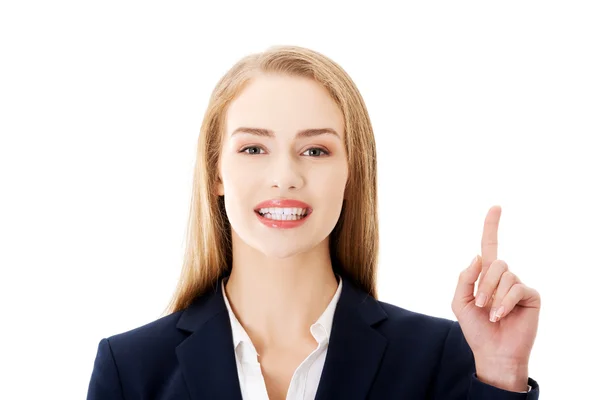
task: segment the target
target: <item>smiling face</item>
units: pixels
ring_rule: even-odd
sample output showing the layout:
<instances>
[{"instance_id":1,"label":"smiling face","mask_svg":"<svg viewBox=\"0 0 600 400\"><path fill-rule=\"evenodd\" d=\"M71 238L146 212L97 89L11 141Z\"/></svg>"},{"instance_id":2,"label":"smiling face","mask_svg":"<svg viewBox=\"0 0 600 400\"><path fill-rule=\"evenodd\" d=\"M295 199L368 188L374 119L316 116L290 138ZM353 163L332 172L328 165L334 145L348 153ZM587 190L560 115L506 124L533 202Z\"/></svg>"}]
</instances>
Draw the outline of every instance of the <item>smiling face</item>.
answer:
<instances>
[{"instance_id":1,"label":"smiling face","mask_svg":"<svg viewBox=\"0 0 600 400\"><path fill-rule=\"evenodd\" d=\"M257 76L228 107L219 167L220 179L217 189L219 195L224 195L226 213L232 228L233 246L248 246L270 257L283 258L328 245L327 239L338 221L342 207L348 174L348 166L344 143L344 121L342 112L323 86L308 78L273 74Z\"/></svg>"}]
</instances>

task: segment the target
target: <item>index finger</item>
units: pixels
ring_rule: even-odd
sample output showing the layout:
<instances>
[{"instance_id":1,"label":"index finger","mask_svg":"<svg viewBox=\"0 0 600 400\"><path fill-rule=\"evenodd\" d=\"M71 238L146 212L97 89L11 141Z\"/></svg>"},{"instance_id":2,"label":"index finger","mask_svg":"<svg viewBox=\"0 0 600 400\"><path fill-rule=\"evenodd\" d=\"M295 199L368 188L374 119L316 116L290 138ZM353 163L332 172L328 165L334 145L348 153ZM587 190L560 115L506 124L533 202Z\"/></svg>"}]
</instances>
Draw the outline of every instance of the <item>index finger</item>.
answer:
<instances>
[{"instance_id":1,"label":"index finger","mask_svg":"<svg viewBox=\"0 0 600 400\"><path fill-rule=\"evenodd\" d=\"M482 264L482 268L481 277L484 277L492 262L493 262L497 259L498 237L498 229L501 212L501 206L492 206L489 211L485 219L481 244Z\"/></svg>"}]
</instances>

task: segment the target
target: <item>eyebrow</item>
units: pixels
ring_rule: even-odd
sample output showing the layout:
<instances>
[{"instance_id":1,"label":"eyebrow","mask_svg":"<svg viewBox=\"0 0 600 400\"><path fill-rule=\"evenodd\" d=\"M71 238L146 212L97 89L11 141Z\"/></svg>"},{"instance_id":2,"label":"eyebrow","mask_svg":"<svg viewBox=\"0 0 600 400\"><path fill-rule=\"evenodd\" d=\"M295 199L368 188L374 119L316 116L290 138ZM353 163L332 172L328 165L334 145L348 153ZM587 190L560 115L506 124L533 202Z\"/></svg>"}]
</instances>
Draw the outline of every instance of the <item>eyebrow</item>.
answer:
<instances>
[{"instance_id":1,"label":"eyebrow","mask_svg":"<svg viewBox=\"0 0 600 400\"><path fill-rule=\"evenodd\" d=\"M320 135L325 134L329 134L334 135L341 139L339 135L334 129L328 128L312 128L310 129L301 130L296 133L296 137L311 137ZM232 132L231 137L238 133L246 133L255 135L260 136L269 137L273 137L276 135L272 130L260 128L243 127L239 127Z\"/></svg>"}]
</instances>

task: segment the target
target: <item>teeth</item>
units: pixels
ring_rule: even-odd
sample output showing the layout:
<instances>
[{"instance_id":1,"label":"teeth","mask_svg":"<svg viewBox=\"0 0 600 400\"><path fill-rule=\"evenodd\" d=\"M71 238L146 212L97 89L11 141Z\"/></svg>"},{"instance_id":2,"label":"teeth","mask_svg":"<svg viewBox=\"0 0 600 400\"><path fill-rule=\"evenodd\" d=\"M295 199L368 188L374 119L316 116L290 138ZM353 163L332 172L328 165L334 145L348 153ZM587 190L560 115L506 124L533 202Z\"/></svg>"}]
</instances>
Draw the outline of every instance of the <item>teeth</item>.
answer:
<instances>
[{"instance_id":1,"label":"teeth","mask_svg":"<svg viewBox=\"0 0 600 400\"><path fill-rule=\"evenodd\" d=\"M307 209L297 208L262 208L258 210L262 216L269 219L278 220L297 220L305 217L307 213Z\"/></svg>"},{"instance_id":2,"label":"teeth","mask_svg":"<svg viewBox=\"0 0 600 400\"><path fill-rule=\"evenodd\" d=\"M294 220L298 220L304 218L304 216L301 216L292 214L288 215L276 214L270 214L268 213L263 215L264 218L275 220L288 220L286 221Z\"/></svg>"},{"instance_id":3,"label":"teeth","mask_svg":"<svg viewBox=\"0 0 600 400\"><path fill-rule=\"evenodd\" d=\"M290 215L302 216L306 214L307 213L307 209L297 208L261 208L260 210L259 208L259 213L264 214L278 215L285 216L292 216Z\"/></svg>"}]
</instances>

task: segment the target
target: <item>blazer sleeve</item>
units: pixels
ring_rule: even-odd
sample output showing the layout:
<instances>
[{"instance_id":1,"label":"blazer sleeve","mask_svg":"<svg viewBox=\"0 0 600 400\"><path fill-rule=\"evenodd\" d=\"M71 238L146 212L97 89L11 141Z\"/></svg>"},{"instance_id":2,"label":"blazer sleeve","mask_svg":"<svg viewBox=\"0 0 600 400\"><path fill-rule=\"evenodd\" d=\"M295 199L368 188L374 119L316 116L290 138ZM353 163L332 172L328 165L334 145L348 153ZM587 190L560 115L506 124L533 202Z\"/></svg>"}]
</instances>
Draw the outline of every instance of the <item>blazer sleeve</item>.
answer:
<instances>
[{"instance_id":1,"label":"blazer sleeve","mask_svg":"<svg viewBox=\"0 0 600 400\"><path fill-rule=\"evenodd\" d=\"M457 321L453 321L445 341L435 381L433 399L440 400L539 400L539 384L534 380L528 377L528 383L531 387L530 392L524 393L507 391L487 384L477 379L473 354L467 342Z\"/></svg>"},{"instance_id":2,"label":"blazer sleeve","mask_svg":"<svg viewBox=\"0 0 600 400\"><path fill-rule=\"evenodd\" d=\"M99 343L91 377L89 384L87 396L87 400L124 400L120 378L114 358L109 340L104 337Z\"/></svg>"}]
</instances>

